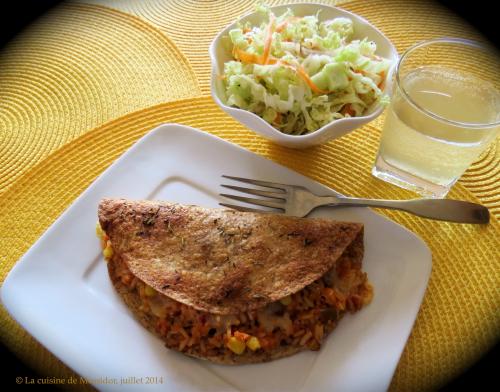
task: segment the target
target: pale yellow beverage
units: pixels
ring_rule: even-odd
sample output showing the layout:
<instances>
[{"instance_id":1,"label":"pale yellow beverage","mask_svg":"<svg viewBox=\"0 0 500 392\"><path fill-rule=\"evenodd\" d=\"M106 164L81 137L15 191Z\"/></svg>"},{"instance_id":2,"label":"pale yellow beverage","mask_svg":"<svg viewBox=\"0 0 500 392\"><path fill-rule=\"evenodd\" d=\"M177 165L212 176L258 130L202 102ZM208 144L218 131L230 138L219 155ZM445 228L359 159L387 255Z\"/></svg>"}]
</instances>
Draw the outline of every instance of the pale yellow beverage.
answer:
<instances>
[{"instance_id":1,"label":"pale yellow beverage","mask_svg":"<svg viewBox=\"0 0 500 392\"><path fill-rule=\"evenodd\" d=\"M426 195L437 197L443 197L453 184L496 136L499 130L500 110L500 94L492 84L464 71L440 66L420 66L404 75L400 82L404 89L395 92L387 112L376 164L373 172L376 176Z\"/></svg>"}]
</instances>

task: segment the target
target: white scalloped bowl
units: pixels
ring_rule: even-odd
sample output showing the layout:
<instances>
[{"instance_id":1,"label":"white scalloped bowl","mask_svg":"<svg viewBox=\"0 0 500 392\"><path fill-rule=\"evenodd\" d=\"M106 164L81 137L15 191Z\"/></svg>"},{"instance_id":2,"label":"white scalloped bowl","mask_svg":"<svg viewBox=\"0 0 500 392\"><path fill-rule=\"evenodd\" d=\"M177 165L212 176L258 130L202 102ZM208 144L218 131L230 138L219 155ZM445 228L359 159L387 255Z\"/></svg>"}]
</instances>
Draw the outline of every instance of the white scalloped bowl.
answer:
<instances>
[{"instance_id":1,"label":"white scalloped bowl","mask_svg":"<svg viewBox=\"0 0 500 392\"><path fill-rule=\"evenodd\" d=\"M263 20L263 15L257 12L253 12L239 19L220 32L213 41L209 49L212 64L211 89L212 96L216 103L228 114L258 134L280 145L293 148L304 148L325 143L330 140L338 138L352 131L373 120L383 112L384 108L380 103L376 103L367 109L363 116L342 119L336 120L311 133L304 135L290 135L280 132L260 117L249 111L226 105L227 100L223 81L217 75L223 75L224 63L233 59L230 50L224 43L224 37L228 37L228 32L235 27L237 23L249 21L253 25L260 25ZM385 85L384 92L390 94L392 87L392 78L399 56L394 46L380 31L360 16L338 8L319 4L301 4L276 6L271 8L275 14L280 15L289 8L298 16L315 15L320 9L319 20L326 20L338 17L346 17L352 19L354 26L354 39L367 39L375 42L377 46L377 54L392 61L392 65L389 71Z\"/></svg>"}]
</instances>

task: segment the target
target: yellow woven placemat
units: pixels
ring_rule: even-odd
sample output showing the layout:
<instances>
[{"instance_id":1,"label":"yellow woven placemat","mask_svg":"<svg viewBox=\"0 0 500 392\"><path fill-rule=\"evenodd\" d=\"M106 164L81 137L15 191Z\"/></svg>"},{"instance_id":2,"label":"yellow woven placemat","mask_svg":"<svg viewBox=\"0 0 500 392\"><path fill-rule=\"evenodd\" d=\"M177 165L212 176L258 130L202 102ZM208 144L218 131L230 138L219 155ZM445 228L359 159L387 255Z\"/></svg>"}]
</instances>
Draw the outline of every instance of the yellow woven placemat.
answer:
<instances>
[{"instance_id":1,"label":"yellow woven placemat","mask_svg":"<svg viewBox=\"0 0 500 392\"><path fill-rule=\"evenodd\" d=\"M43 17L11 43L0 55L0 125L1 135L0 156L0 193L13 183L21 174L59 147L83 133L99 125L133 111L163 102L200 95L197 79L186 58L169 38L137 17L107 8L81 4L64 3Z\"/></svg>"},{"instance_id":2,"label":"yellow woven placemat","mask_svg":"<svg viewBox=\"0 0 500 392\"><path fill-rule=\"evenodd\" d=\"M236 143L347 194L385 198L411 198L410 193L372 178L369 171L376 152L382 118L343 138L305 151L295 151L276 146L256 136L229 118L206 96L209 66L206 51L210 35L253 6L249 1L213 2L178 1L174 2L138 1L149 16L124 7L121 12L100 5L68 4L48 15L31 30L0 55L0 61L10 67L6 78L0 66L0 91L10 92L0 102L0 120L1 152L6 151L15 164L5 158L0 166L0 256L0 278L2 282L13 265L71 202L115 159L148 130L163 122L178 122L196 127ZM391 390L418 391L435 387L464 369L499 338L500 315L499 223L495 218L487 228L428 221L396 212L382 212L419 235L428 243L433 253L433 272L421 310L391 385ZM366 17L382 29L401 50L417 40L439 35L472 36L470 30L443 10L427 3L398 1L353 1L342 5ZM500 211L499 172L499 149L497 144L480 160L452 190L450 197L486 203L496 214ZM67 377L72 373L19 327L1 307L0 314L1 339L25 361L45 375ZM206 22L206 29L181 30L168 27L177 20L178 26L189 26L187 19L182 20L183 13L193 20L193 12ZM76 26L83 32L66 41L64 50L56 50L60 33ZM47 60L47 70L38 75L32 59ZM119 57L130 44L134 53ZM106 57L101 52L107 47L113 55ZM33 99L28 94L30 88L39 94ZM160 74L166 63L169 75ZM44 57L41 48L52 54ZM120 72L110 72L121 64ZM101 47L94 42L103 38ZM106 34L92 34L100 29Z\"/></svg>"}]
</instances>

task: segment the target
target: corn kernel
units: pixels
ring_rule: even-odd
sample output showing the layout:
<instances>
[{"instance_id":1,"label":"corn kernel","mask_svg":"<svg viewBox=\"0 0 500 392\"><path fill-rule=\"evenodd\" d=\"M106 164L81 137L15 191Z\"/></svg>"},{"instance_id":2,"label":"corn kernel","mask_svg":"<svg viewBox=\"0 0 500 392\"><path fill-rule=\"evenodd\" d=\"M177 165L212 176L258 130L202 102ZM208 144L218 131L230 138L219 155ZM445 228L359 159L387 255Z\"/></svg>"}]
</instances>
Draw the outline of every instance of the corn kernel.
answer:
<instances>
[{"instance_id":1,"label":"corn kernel","mask_svg":"<svg viewBox=\"0 0 500 392\"><path fill-rule=\"evenodd\" d=\"M104 233L98 221L96 224L96 229L95 227L97 237L99 238L103 238L102 237Z\"/></svg>"},{"instance_id":2,"label":"corn kernel","mask_svg":"<svg viewBox=\"0 0 500 392\"><path fill-rule=\"evenodd\" d=\"M112 247L108 245L103 251L104 258L106 259L110 259L113 255L113 251Z\"/></svg>"},{"instance_id":3,"label":"corn kernel","mask_svg":"<svg viewBox=\"0 0 500 392\"><path fill-rule=\"evenodd\" d=\"M287 296L281 299L280 298L281 305L282 303L285 307L286 306L290 305L292 301L290 296Z\"/></svg>"},{"instance_id":4,"label":"corn kernel","mask_svg":"<svg viewBox=\"0 0 500 392\"><path fill-rule=\"evenodd\" d=\"M247 347L253 351L257 350L257 349L261 348L260 341L259 343L259 339L253 336L249 339L248 339L246 343Z\"/></svg>"},{"instance_id":5,"label":"corn kernel","mask_svg":"<svg viewBox=\"0 0 500 392\"><path fill-rule=\"evenodd\" d=\"M245 343L244 343L233 336L229 338L227 343L227 347L236 354L240 355L244 352L246 347Z\"/></svg>"},{"instance_id":6,"label":"corn kernel","mask_svg":"<svg viewBox=\"0 0 500 392\"><path fill-rule=\"evenodd\" d=\"M156 291L151 287L149 285L145 285L144 294L148 297L152 297L156 295Z\"/></svg>"}]
</instances>

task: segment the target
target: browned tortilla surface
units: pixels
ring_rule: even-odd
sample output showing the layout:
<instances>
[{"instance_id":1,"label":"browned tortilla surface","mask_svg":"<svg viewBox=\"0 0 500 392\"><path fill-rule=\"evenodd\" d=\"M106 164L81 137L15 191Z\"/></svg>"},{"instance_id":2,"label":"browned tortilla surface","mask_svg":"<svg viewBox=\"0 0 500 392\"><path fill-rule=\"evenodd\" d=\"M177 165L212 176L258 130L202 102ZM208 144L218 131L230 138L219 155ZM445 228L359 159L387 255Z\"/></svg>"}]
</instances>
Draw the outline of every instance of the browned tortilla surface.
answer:
<instances>
[{"instance_id":1,"label":"browned tortilla surface","mask_svg":"<svg viewBox=\"0 0 500 392\"><path fill-rule=\"evenodd\" d=\"M297 218L271 214L259 214L151 201L133 201L121 199L103 199L99 206L98 215L101 226L110 238L114 252L119 255L134 275L164 295L196 309L217 314L232 314L260 308L270 303L300 290L329 271L349 245L355 241L358 245L354 251L362 255L363 247L362 243L363 225L356 223L337 222L332 220Z\"/></svg>"}]
</instances>

